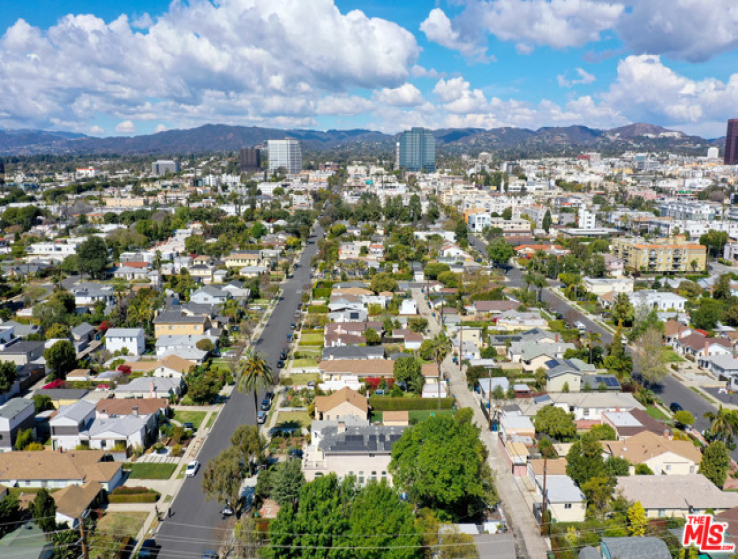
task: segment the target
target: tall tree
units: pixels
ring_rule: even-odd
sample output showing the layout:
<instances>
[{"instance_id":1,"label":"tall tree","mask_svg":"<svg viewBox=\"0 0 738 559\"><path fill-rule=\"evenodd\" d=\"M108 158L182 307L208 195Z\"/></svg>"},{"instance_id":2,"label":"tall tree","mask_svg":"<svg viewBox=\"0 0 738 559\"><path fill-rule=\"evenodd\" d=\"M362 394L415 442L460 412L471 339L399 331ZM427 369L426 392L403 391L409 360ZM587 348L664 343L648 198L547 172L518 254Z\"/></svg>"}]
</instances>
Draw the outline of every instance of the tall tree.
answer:
<instances>
[{"instance_id":1,"label":"tall tree","mask_svg":"<svg viewBox=\"0 0 738 559\"><path fill-rule=\"evenodd\" d=\"M281 506L295 506L300 496L301 489L305 482L304 476L302 472L302 462L298 459L290 459L279 463L273 470L271 478L272 489L271 494L272 498Z\"/></svg>"},{"instance_id":2,"label":"tall tree","mask_svg":"<svg viewBox=\"0 0 738 559\"><path fill-rule=\"evenodd\" d=\"M219 455L209 461L203 470L201 485L207 500L215 500L221 504L235 504L238 498L242 481L245 473L242 465L240 450L232 446L222 451Z\"/></svg>"},{"instance_id":3,"label":"tall tree","mask_svg":"<svg viewBox=\"0 0 738 559\"><path fill-rule=\"evenodd\" d=\"M62 340L57 342L51 347L45 350L44 355L47 367L52 370L51 375L53 379L65 379L67 374L76 368L77 364L76 355L76 351L72 343L66 340Z\"/></svg>"},{"instance_id":4,"label":"tall tree","mask_svg":"<svg viewBox=\"0 0 738 559\"><path fill-rule=\"evenodd\" d=\"M96 236L89 236L77 249L77 261L80 272L88 274L91 278L102 278L105 270L108 264L108 248L104 239Z\"/></svg>"},{"instance_id":5,"label":"tall tree","mask_svg":"<svg viewBox=\"0 0 738 559\"><path fill-rule=\"evenodd\" d=\"M662 335L660 331L654 327L650 327L637 339L635 354L636 360L636 364L644 381L648 384L659 384L668 374L667 361L662 344Z\"/></svg>"},{"instance_id":6,"label":"tall tree","mask_svg":"<svg viewBox=\"0 0 738 559\"><path fill-rule=\"evenodd\" d=\"M635 310L631 301L627 294L623 293L619 293L615 297L611 310L611 315L615 321L621 322L625 325L631 325L635 317Z\"/></svg>"},{"instance_id":7,"label":"tall tree","mask_svg":"<svg viewBox=\"0 0 738 559\"><path fill-rule=\"evenodd\" d=\"M725 441L738 434L738 413L729 409L723 408L721 404L716 412L706 412L703 416L711 422L710 431L711 437L723 441Z\"/></svg>"},{"instance_id":8,"label":"tall tree","mask_svg":"<svg viewBox=\"0 0 738 559\"><path fill-rule=\"evenodd\" d=\"M56 522L55 517L57 508L54 500L46 489L42 487L28 507L34 520L39 527L45 532L51 532L55 530L56 526Z\"/></svg>"},{"instance_id":9,"label":"tall tree","mask_svg":"<svg viewBox=\"0 0 738 559\"><path fill-rule=\"evenodd\" d=\"M266 362L258 352L248 356L238 380L238 390L242 392L253 392L254 402L254 417L255 425L258 425L257 421L258 413L258 391L263 388L271 388L274 384L274 379L271 367Z\"/></svg>"},{"instance_id":10,"label":"tall tree","mask_svg":"<svg viewBox=\"0 0 738 559\"><path fill-rule=\"evenodd\" d=\"M731 462L728 449L722 441L714 441L705 449L700 463L699 472L712 481L718 488L722 489L726 481Z\"/></svg>"},{"instance_id":11,"label":"tall tree","mask_svg":"<svg viewBox=\"0 0 738 559\"><path fill-rule=\"evenodd\" d=\"M4 361L0 363L0 394L8 392L12 387L16 379L17 366L14 362Z\"/></svg>"},{"instance_id":12,"label":"tall tree","mask_svg":"<svg viewBox=\"0 0 738 559\"><path fill-rule=\"evenodd\" d=\"M514 250L505 239L500 237L492 240L487 247L487 252L490 259L495 265L502 266L508 264L509 260L514 256Z\"/></svg>"},{"instance_id":13,"label":"tall tree","mask_svg":"<svg viewBox=\"0 0 738 559\"><path fill-rule=\"evenodd\" d=\"M389 466L395 485L408 493L410 500L420 507L427 507L439 511L448 518L468 518L478 514L486 507L495 504L497 500L492 474L487 461L487 452L479 437L480 429L471 422L471 410L459 410L455 417L444 415L430 417L406 430L392 448L392 460Z\"/></svg>"},{"instance_id":14,"label":"tall tree","mask_svg":"<svg viewBox=\"0 0 738 559\"><path fill-rule=\"evenodd\" d=\"M422 376L422 367L419 361L412 356L396 358L393 367L393 376L396 383L403 382L408 385L414 381L418 377Z\"/></svg>"},{"instance_id":15,"label":"tall tree","mask_svg":"<svg viewBox=\"0 0 738 559\"><path fill-rule=\"evenodd\" d=\"M266 447L266 440L261 434L256 426L248 425L239 425L231 436L231 444L241 453L241 463L247 465L248 471L253 472L258 464L263 459L264 451Z\"/></svg>"},{"instance_id":16,"label":"tall tree","mask_svg":"<svg viewBox=\"0 0 738 559\"><path fill-rule=\"evenodd\" d=\"M548 209L547 209L542 221L542 228L547 232L549 232L552 223L552 219L550 210Z\"/></svg>"},{"instance_id":17,"label":"tall tree","mask_svg":"<svg viewBox=\"0 0 738 559\"><path fill-rule=\"evenodd\" d=\"M589 433L586 433L580 440L573 443L567 455L567 464L566 473L581 487L592 478L607 476L607 469L602 454L602 444L597 438Z\"/></svg>"}]
</instances>

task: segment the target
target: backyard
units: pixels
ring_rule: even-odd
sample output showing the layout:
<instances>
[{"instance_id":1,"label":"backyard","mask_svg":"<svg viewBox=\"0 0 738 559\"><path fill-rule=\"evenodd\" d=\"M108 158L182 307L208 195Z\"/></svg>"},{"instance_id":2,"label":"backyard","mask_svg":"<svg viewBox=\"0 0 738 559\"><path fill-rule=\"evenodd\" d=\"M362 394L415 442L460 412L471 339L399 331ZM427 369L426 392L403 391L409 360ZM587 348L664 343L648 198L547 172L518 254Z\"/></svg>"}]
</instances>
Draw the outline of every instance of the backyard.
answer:
<instances>
[{"instance_id":1,"label":"backyard","mask_svg":"<svg viewBox=\"0 0 738 559\"><path fill-rule=\"evenodd\" d=\"M138 533L141 529L149 513L147 512L136 512L128 511L124 513L116 513L114 512L105 514L97 523L97 530L99 533L112 535L118 538L129 537L135 538Z\"/></svg>"},{"instance_id":2,"label":"backyard","mask_svg":"<svg viewBox=\"0 0 738 559\"><path fill-rule=\"evenodd\" d=\"M292 369L301 368L312 368L317 367L318 363L318 359L303 358L295 359L292 363Z\"/></svg>"}]
</instances>

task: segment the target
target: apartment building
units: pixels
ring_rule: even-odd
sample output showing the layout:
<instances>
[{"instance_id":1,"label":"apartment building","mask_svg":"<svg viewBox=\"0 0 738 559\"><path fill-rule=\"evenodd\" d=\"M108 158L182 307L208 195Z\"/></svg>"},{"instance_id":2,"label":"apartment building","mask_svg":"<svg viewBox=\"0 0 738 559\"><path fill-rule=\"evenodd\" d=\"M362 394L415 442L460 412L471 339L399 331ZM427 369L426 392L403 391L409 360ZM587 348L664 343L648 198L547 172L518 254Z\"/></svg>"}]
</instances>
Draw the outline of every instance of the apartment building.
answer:
<instances>
[{"instance_id":1,"label":"apartment building","mask_svg":"<svg viewBox=\"0 0 738 559\"><path fill-rule=\"evenodd\" d=\"M624 261L626 269L644 271L650 273L684 272L699 271L706 269L706 246L687 241L683 238L676 237L651 241L647 241L642 238L612 238L611 253Z\"/></svg>"}]
</instances>

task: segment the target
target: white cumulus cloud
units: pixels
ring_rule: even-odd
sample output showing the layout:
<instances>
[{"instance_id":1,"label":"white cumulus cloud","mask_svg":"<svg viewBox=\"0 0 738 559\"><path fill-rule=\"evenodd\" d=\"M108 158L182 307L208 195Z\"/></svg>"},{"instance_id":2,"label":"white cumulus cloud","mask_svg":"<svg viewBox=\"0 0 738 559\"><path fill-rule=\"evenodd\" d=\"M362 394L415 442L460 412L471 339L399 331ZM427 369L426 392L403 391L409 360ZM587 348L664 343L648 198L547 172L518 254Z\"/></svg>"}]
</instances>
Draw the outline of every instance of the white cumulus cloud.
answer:
<instances>
[{"instance_id":1,"label":"white cumulus cloud","mask_svg":"<svg viewBox=\"0 0 738 559\"><path fill-rule=\"evenodd\" d=\"M584 84L588 84L592 83L596 81L596 77L588 72L581 68L576 68L575 70L579 77L579 78L571 80L567 79L565 74L561 74L557 76L557 81L560 86L563 87L569 88L575 85Z\"/></svg>"},{"instance_id":2,"label":"white cumulus cloud","mask_svg":"<svg viewBox=\"0 0 738 559\"><path fill-rule=\"evenodd\" d=\"M375 93L375 97L378 102L382 104L394 106L412 107L422 104L424 101L422 94L418 88L410 83L406 83L399 87L391 89L387 88L383 88Z\"/></svg>"},{"instance_id":3,"label":"white cumulus cloud","mask_svg":"<svg viewBox=\"0 0 738 559\"><path fill-rule=\"evenodd\" d=\"M126 134L133 134L137 131L135 125L130 119L125 121L121 122L115 127L115 131L119 133Z\"/></svg>"}]
</instances>

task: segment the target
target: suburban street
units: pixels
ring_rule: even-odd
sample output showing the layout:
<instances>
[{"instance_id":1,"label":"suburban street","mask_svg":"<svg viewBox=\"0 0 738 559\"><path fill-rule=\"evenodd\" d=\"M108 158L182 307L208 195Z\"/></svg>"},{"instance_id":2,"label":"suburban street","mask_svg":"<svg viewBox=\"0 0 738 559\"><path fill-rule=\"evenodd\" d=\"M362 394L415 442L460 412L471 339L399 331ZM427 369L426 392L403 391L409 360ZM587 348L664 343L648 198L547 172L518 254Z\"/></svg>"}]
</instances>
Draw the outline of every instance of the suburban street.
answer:
<instances>
[{"instance_id":1,"label":"suburban street","mask_svg":"<svg viewBox=\"0 0 738 559\"><path fill-rule=\"evenodd\" d=\"M669 374L660 386L655 387L654 391L663 401L667 407L673 402L677 402L694 415L695 419L694 429L701 432L710 426L710 422L703 417L706 412L715 411L716 407L709 403L706 399L689 388ZM555 310L568 317L572 316L574 321L581 321L589 330L600 334L604 345L610 344L613 337L611 332L589 318L568 302L555 294L550 289L545 288L542 293L542 299L551 309ZM519 268L513 266L507 273L508 284L513 287L520 287L524 285L523 274ZM471 245L486 254L486 244L475 236L469 235ZM734 459L738 458L738 450L731 453Z\"/></svg>"},{"instance_id":2,"label":"suburban street","mask_svg":"<svg viewBox=\"0 0 738 559\"><path fill-rule=\"evenodd\" d=\"M230 539L230 531L224 529L221 513L222 506L214 501L207 502L201 488L202 473L206 463L230 445L230 438L235 429L242 424L253 424L256 419L252 394L242 394L235 390L217 419L197 458L201 465L199 472L194 478L186 479L172 504L170 517L162 523L155 538L161 549L158 556L168 558L201 557L204 551L218 549L222 541ZM287 345L286 336L292 332L290 325L294 320L294 314L301 299L301 290L311 281L310 262L317 252L317 241L324 236L323 228L316 224L314 237L304 250L292 278L282 285L283 289L282 297L274 309L266 326L255 344L255 349L263 354L277 377L279 371L276 367L280 351ZM259 400L264 396L260 393Z\"/></svg>"}]
</instances>

